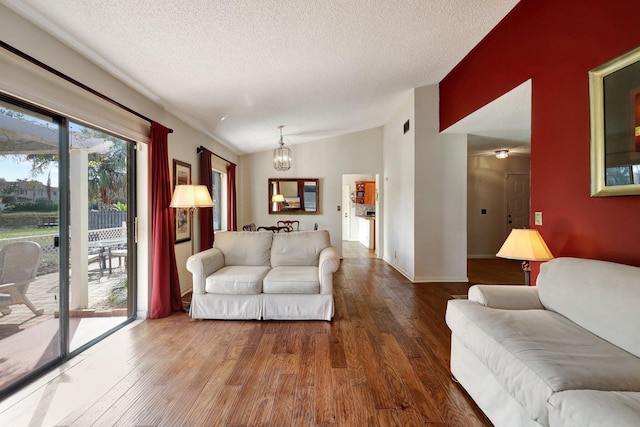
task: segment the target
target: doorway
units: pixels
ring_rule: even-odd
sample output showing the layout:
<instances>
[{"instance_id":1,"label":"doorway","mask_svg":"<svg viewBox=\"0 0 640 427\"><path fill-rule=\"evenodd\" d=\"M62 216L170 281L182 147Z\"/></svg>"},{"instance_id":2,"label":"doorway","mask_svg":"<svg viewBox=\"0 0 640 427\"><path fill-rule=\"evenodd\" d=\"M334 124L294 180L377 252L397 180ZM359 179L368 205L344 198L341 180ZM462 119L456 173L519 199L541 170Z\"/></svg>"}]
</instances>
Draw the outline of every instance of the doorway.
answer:
<instances>
[{"instance_id":1,"label":"doorway","mask_svg":"<svg viewBox=\"0 0 640 427\"><path fill-rule=\"evenodd\" d=\"M135 143L126 140L9 97L0 96L0 198L0 396L8 394L93 344L116 329L133 320L135 312L135 250L132 225L135 217Z\"/></svg>"},{"instance_id":2,"label":"doorway","mask_svg":"<svg viewBox=\"0 0 640 427\"><path fill-rule=\"evenodd\" d=\"M530 216L530 177L528 173L508 173L505 177L505 182L504 186L505 190L506 220L506 229L503 237L505 240L513 228L529 228Z\"/></svg>"},{"instance_id":3,"label":"doorway","mask_svg":"<svg viewBox=\"0 0 640 427\"><path fill-rule=\"evenodd\" d=\"M381 212L379 193L379 174L343 174L342 179L342 250L343 258L356 257L379 257Z\"/></svg>"}]
</instances>

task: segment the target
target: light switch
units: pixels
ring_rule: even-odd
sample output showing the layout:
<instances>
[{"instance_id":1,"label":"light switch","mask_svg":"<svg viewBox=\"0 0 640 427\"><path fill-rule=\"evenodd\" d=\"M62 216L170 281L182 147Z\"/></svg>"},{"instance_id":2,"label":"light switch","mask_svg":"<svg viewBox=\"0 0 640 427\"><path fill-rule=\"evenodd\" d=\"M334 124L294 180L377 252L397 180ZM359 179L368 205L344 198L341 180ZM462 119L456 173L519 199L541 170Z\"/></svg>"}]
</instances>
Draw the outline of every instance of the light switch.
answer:
<instances>
[{"instance_id":1,"label":"light switch","mask_svg":"<svg viewBox=\"0 0 640 427\"><path fill-rule=\"evenodd\" d=\"M534 221L535 225L540 226L541 226L543 222L542 217L542 212L535 212L534 217Z\"/></svg>"}]
</instances>

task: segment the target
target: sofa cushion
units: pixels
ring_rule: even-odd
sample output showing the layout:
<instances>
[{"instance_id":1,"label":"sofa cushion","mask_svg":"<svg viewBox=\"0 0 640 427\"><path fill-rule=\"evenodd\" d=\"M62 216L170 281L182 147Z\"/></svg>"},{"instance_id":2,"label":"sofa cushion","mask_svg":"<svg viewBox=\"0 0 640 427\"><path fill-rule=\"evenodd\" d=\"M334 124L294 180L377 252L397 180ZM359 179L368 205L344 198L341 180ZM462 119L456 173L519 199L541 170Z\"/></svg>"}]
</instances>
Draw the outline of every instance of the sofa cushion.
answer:
<instances>
[{"instance_id":1,"label":"sofa cushion","mask_svg":"<svg viewBox=\"0 0 640 427\"><path fill-rule=\"evenodd\" d=\"M272 240L273 233L268 231L252 232L222 232L216 234L213 247L220 249L224 255L225 266L269 266Z\"/></svg>"},{"instance_id":2,"label":"sofa cushion","mask_svg":"<svg viewBox=\"0 0 640 427\"><path fill-rule=\"evenodd\" d=\"M266 266L227 266L217 271L206 278L205 285L206 293L231 294L258 294L262 293L262 283L270 268Z\"/></svg>"},{"instance_id":3,"label":"sofa cushion","mask_svg":"<svg viewBox=\"0 0 640 427\"><path fill-rule=\"evenodd\" d=\"M572 390L558 393L552 396L547 405L549 412L550 425L563 426L598 427L604 426L627 427L635 427L640 426L640 392L627 392L580 390Z\"/></svg>"},{"instance_id":4,"label":"sofa cushion","mask_svg":"<svg viewBox=\"0 0 640 427\"><path fill-rule=\"evenodd\" d=\"M319 260L319 255L322 250L331 245L329 234L327 230L321 230L319 231L308 231L285 233L278 233L273 235L273 240L271 248L271 264L273 267L284 266L318 266Z\"/></svg>"},{"instance_id":5,"label":"sofa cushion","mask_svg":"<svg viewBox=\"0 0 640 427\"><path fill-rule=\"evenodd\" d=\"M617 390L640 391L640 359L596 336L555 312L544 310L503 310L484 307L472 301L454 300L448 302L446 320L454 335L484 364L503 386L505 390L521 404L533 420L543 425L548 425L546 401L555 392L574 389Z\"/></svg>"},{"instance_id":6,"label":"sofa cushion","mask_svg":"<svg viewBox=\"0 0 640 427\"><path fill-rule=\"evenodd\" d=\"M640 267L636 267L603 261L573 258L558 258L542 264L540 274L537 280L537 286L540 300L545 308L561 314L591 332L640 358L640 311L637 306L640 299Z\"/></svg>"},{"instance_id":7,"label":"sofa cushion","mask_svg":"<svg viewBox=\"0 0 640 427\"><path fill-rule=\"evenodd\" d=\"M320 290L320 286L318 272L318 267L308 266L282 266L278 267L274 267L266 276L263 281L263 293L270 294L319 294Z\"/></svg>"}]
</instances>

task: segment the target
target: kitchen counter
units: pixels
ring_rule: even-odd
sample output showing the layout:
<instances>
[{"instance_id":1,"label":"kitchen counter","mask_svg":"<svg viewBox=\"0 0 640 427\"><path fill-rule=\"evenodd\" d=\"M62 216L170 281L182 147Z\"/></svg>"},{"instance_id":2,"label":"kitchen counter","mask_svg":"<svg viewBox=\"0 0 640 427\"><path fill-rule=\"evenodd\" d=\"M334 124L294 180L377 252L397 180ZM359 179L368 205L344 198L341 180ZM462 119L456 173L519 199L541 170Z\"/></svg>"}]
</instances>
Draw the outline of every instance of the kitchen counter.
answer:
<instances>
[{"instance_id":1,"label":"kitchen counter","mask_svg":"<svg viewBox=\"0 0 640 427\"><path fill-rule=\"evenodd\" d=\"M361 218L365 220L375 220L375 215L356 215L356 217Z\"/></svg>"},{"instance_id":2,"label":"kitchen counter","mask_svg":"<svg viewBox=\"0 0 640 427\"><path fill-rule=\"evenodd\" d=\"M375 216L357 215L359 226L359 240L363 245L369 249L375 249Z\"/></svg>"}]
</instances>

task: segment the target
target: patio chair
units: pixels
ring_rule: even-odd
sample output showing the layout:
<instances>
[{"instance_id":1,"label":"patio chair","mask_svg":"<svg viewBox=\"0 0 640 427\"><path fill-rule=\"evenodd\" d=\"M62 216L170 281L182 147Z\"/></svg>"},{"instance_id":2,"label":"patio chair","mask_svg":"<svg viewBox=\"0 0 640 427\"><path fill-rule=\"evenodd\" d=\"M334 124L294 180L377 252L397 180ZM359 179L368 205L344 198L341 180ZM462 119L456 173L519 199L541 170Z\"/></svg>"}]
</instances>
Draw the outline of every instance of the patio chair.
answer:
<instances>
[{"instance_id":1,"label":"patio chair","mask_svg":"<svg viewBox=\"0 0 640 427\"><path fill-rule=\"evenodd\" d=\"M0 249L0 312L5 315L11 313L10 305L24 304L36 315L40 316L44 312L43 308L37 309L27 296L27 291L31 282L35 280L42 257L42 248L37 242L16 242L8 244Z\"/></svg>"},{"instance_id":2,"label":"patio chair","mask_svg":"<svg viewBox=\"0 0 640 427\"><path fill-rule=\"evenodd\" d=\"M97 261L99 267L100 273L99 277L101 278L102 277L104 272L102 251L98 249L89 249L88 256L88 264L89 266Z\"/></svg>"}]
</instances>

